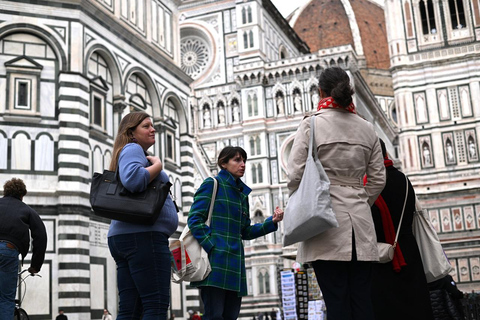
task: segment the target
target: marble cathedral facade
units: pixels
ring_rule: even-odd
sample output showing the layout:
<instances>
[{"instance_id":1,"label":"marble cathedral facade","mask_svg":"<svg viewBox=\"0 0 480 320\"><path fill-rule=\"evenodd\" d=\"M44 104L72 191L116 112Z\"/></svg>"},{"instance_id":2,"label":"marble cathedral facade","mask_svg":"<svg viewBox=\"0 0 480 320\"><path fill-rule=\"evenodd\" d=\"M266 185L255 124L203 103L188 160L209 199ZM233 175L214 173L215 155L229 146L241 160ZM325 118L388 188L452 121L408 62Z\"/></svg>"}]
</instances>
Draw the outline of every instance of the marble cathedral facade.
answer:
<instances>
[{"instance_id":1,"label":"marble cathedral facade","mask_svg":"<svg viewBox=\"0 0 480 320\"><path fill-rule=\"evenodd\" d=\"M106 246L108 222L91 215L88 199L90 177L108 166L119 118L133 110L144 110L152 115L157 131L157 142L151 150L162 159L174 186L172 190L181 209L178 235L183 228L196 189L206 177L216 173L215 158L224 145L238 145L247 150L248 158L245 182L253 189L250 199L250 218L257 223L269 216L277 205L284 206L288 200L286 186L286 163L297 126L303 117L313 111L318 101L317 78L323 68L336 65L346 68L356 89L355 101L360 115L374 124L379 135L393 152L398 148L398 156L437 226L463 289L478 288L480 252L474 250L480 221L478 142L480 107L475 98L480 90L477 63L480 18L479 1L453 1L386 0L386 17L395 95L373 93L365 77L365 57L350 45L328 48L312 53L268 0L242 1L119 0L17 1L2 0L0 4L0 176L2 182L14 176L24 179L30 192L24 200L40 213L48 229L49 243L42 279L34 279L28 289L26 307L35 319L52 319L60 306L73 319L100 319L104 306L115 314L117 302L115 266ZM278 270L293 263L282 258L296 248L282 248L282 230L245 244L249 296L244 297L241 316L246 318L279 306ZM172 284L171 310L180 318L185 318L187 309L201 309L198 291L185 284ZM453 7L458 21L453 28Z\"/></svg>"},{"instance_id":2,"label":"marble cathedral facade","mask_svg":"<svg viewBox=\"0 0 480 320\"><path fill-rule=\"evenodd\" d=\"M157 141L150 151L161 157L173 184L172 190L180 205L187 209L193 198L193 140L188 103L191 79L178 67L180 59L179 42L178 10L176 1L128 1L124 0L78 1L0 1L0 179L2 183L14 176L25 180L28 191L25 201L40 214L47 228L49 240L45 263L41 271L42 278L28 278L25 299L23 305L33 319L53 319L61 307L70 319L100 319L104 308L108 308L115 316L118 303L115 263L110 255L106 241L109 222L94 216L89 207L90 182L93 173L108 168L117 127L122 115L134 110L143 110L152 115L157 131Z\"/></svg>"},{"instance_id":3,"label":"marble cathedral facade","mask_svg":"<svg viewBox=\"0 0 480 320\"><path fill-rule=\"evenodd\" d=\"M461 290L468 292L480 289L480 162L478 137L480 133L480 68L480 0L405 0L399 1L385 0L385 9L392 75L399 130L398 141L403 169L414 185L419 198L428 211L454 269L454 276Z\"/></svg>"}]
</instances>

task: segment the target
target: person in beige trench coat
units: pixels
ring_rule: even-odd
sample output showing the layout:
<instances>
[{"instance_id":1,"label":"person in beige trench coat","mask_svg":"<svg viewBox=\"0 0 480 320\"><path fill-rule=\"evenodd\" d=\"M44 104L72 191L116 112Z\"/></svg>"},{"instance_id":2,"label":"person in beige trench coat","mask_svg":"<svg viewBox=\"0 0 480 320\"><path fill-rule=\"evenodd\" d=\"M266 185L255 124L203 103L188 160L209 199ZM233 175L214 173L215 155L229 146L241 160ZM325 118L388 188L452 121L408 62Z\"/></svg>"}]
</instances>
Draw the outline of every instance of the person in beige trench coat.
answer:
<instances>
[{"instance_id":1,"label":"person in beige trench coat","mask_svg":"<svg viewBox=\"0 0 480 320\"><path fill-rule=\"evenodd\" d=\"M350 85L350 79L343 69L334 67L324 70L320 76L319 83L321 100L315 115L315 145L320 160L331 182L330 191L333 209L340 227L330 229L299 244L297 258L301 262L312 262L317 278L325 300L329 320L373 319L373 312L370 298L371 276L371 263L378 260L375 229L371 215L370 207L381 192L385 184L385 171L382 154L378 137L374 130L373 125L357 115L352 100L353 90ZM303 174L307 157L310 132L310 117L306 117L301 123L297 131L288 162L288 188L290 195L297 189ZM368 177L368 183L363 186L363 178L366 173Z\"/></svg>"}]
</instances>

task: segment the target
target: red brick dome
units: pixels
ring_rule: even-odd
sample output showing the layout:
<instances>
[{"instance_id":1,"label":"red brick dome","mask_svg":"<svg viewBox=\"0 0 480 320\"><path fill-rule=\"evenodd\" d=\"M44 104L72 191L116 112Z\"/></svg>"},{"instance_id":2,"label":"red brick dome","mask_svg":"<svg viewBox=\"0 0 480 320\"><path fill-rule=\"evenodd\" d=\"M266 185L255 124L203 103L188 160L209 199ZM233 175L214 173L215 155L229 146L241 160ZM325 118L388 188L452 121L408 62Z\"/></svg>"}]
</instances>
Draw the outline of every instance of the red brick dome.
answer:
<instances>
[{"instance_id":1,"label":"red brick dome","mask_svg":"<svg viewBox=\"0 0 480 320\"><path fill-rule=\"evenodd\" d=\"M357 54L365 56L367 68L378 69L388 69L390 65L385 23L384 9L379 5L369 0L310 0L307 4L300 8L289 17L290 24L296 32L308 45L312 53L325 48L351 44Z\"/></svg>"}]
</instances>

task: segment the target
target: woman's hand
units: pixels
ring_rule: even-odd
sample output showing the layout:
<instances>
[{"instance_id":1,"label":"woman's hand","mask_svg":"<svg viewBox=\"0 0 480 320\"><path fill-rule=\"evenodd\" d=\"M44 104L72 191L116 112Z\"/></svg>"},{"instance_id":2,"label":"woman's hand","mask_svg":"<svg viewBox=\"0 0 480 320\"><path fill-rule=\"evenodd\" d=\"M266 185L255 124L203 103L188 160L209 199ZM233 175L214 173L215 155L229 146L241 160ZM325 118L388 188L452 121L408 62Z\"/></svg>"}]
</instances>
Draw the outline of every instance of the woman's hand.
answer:
<instances>
[{"instance_id":1,"label":"woman's hand","mask_svg":"<svg viewBox=\"0 0 480 320\"><path fill-rule=\"evenodd\" d=\"M160 166L160 170L164 169L163 168L162 162L161 161L159 157L155 156L146 156L147 160L153 165L151 166L155 165L159 165Z\"/></svg>"},{"instance_id":2,"label":"woman's hand","mask_svg":"<svg viewBox=\"0 0 480 320\"><path fill-rule=\"evenodd\" d=\"M150 180L149 182L153 181L153 179L155 179L163 168L163 165L159 157L155 156L146 156L147 160L153 165L150 166L145 168L150 174Z\"/></svg>"},{"instance_id":3,"label":"woman's hand","mask_svg":"<svg viewBox=\"0 0 480 320\"><path fill-rule=\"evenodd\" d=\"M275 223L277 223L283 220L284 211L277 206L272 217L272 221Z\"/></svg>"}]
</instances>

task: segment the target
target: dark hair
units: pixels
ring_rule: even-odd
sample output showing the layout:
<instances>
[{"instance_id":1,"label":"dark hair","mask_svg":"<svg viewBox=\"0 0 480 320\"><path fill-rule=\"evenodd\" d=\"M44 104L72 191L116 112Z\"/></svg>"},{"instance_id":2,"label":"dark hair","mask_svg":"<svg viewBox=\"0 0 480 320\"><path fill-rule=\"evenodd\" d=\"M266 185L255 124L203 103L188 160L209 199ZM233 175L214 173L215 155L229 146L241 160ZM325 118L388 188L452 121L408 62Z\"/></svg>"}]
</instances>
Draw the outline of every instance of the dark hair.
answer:
<instances>
[{"instance_id":1,"label":"dark hair","mask_svg":"<svg viewBox=\"0 0 480 320\"><path fill-rule=\"evenodd\" d=\"M222 170L222 164L228 163L230 159L234 158L238 153L246 163L247 159L247 155L244 149L240 147L228 146L221 150L219 155L218 158L217 164Z\"/></svg>"},{"instance_id":2,"label":"dark hair","mask_svg":"<svg viewBox=\"0 0 480 320\"><path fill-rule=\"evenodd\" d=\"M138 112L132 112L123 117L119 125L118 132L114 144L113 149L113 153L111 161L109 168L110 171L115 171L117 167L118 160L120 153L124 146L128 143L133 142L130 136L132 131L134 131L137 126L150 116L150 115L145 112L142 111Z\"/></svg>"},{"instance_id":3,"label":"dark hair","mask_svg":"<svg viewBox=\"0 0 480 320\"><path fill-rule=\"evenodd\" d=\"M20 200L24 197L27 193L26 187L22 179L13 178L12 179L6 182L3 187L4 189L4 196L9 196L14 197Z\"/></svg>"},{"instance_id":4,"label":"dark hair","mask_svg":"<svg viewBox=\"0 0 480 320\"><path fill-rule=\"evenodd\" d=\"M342 69L338 67L324 69L319 78L319 86L327 95L332 97L338 105L345 108L349 106L352 102L352 96L354 93L354 91L350 84L350 79L347 73Z\"/></svg>"},{"instance_id":5,"label":"dark hair","mask_svg":"<svg viewBox=\"0 0 480 320\"><path fill-rule=\"evenodd\" d=\"M385 144L383 140L379 138L379 140L382 152L384 159L387 155L387 153Z\"/></svg>"}]
</instances>

